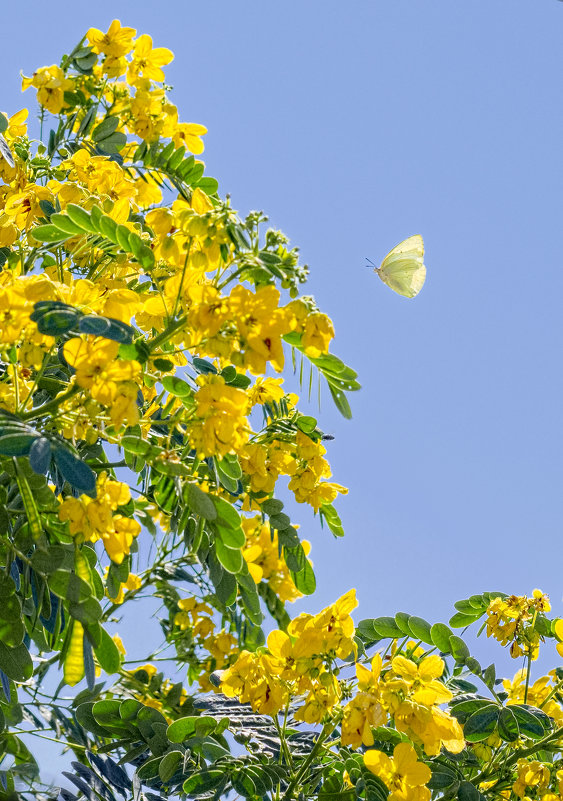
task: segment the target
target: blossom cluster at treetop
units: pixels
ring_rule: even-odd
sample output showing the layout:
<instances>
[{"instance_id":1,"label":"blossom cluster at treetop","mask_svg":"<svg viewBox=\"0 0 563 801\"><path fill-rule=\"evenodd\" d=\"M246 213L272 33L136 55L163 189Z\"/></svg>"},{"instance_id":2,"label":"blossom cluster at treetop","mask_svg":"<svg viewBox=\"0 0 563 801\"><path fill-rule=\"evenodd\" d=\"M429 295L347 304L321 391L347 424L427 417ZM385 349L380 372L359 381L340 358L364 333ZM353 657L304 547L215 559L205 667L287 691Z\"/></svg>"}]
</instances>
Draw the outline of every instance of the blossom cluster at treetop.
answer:
<instances>
[{"instance_id":1,"label":"blossom cluster at treetop","mask_svg":"<svg viewBox=\"0 0 563 801\"><path fill-rule=\"evenodd\" d=\"M296 388L308 397L328 392L344 418L352 416L347 394L360 389L355 372L331 352L334 323L302 289L309 273L284 233L267 227L262 211L240 217L199 158L204 150L205 125L180 121L164 72L173 52L114 19L106 33L93 27L62 61L23 77L22 90L35 90L40 124L28 123L27 108L0 115L0 710L0 799L56 799L58 791L45 782L29 744L34 736L57 740L74 756L61 801L227 797L231 792L249 799L343 801L428 801L432 798L559 800L563 790L563 668L536 676L537 654L550 648L563 657L563 620L549 617L549 599L538 589L529 597L489 591L458 602L449 625L404 613L353 622L357 599L353 589L316 614L290 616L287 605L316 590L310 542L300 535L316 516L328 535L344 535L335 503L348 489L333 478L328 458L331 439L301 407ZM115 630L125 609L147 601L157 599L162 642L149 643L142 665L127 658L127 629ZM497 677L494 665L483 668L456 631L477 625L518 663L512 679ZM283 493L305 512L298 526L284 510Z\"/></svg>"}]
</instances>

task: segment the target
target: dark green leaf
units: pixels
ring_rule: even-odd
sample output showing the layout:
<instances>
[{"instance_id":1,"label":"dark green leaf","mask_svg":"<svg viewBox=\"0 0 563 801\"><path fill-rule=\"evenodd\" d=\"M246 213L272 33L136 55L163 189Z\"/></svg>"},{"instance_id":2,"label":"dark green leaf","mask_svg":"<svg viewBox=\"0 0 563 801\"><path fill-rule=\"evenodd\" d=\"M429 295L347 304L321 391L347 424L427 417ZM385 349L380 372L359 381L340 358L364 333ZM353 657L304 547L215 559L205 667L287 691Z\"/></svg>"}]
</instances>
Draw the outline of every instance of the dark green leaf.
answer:
<instances>
[{"instance_id":1,"label":"dark green leaf","mask_svg":"<svg viewBox=\"0 0 563 801\"><path fill-rule=\"evenodd\" d=\"M94 492L96 485L96 475L87 464L67 450L62 448L57 448L54 452L54 457L57 467L65 479L75 488L80 492L86 494Z\"/></svg>"},{"instance_id":2,"label":"dark green leaf","mask_svg":"<svg viewBox=\"0 0 563 801\"><path fill-rule=\"evenodd\" d=\"M11 648L0 641L0 668L12 681L21 682L28 680L31 676L33 672L33 665L31 657L24 643Z\"/></svg>"},{"instance_id":3,"label":"dark green leaf","mask_svg":"<svg viewBox=\"0 0 563 801\"><path fill-rule=\"evenodd\" d=\"M217 518L217 512L214 500L210 495L202 490L195 483L189 483L186 487L185 492L186 498L186 502L191 510L196 514L208 520L213 521Z\"/></svg>"},{"instance_id":4,"label":"dark green leaf","mask_svg":"<svg viewBox=\"0 0 563 801\"><path fill-rule=\"evenodd\" d=\"M91 137L94 142L98 142L112 135L116 130L119 124L119 118L116 116L110 116L105 118L102 122L95 127L92 132Z\"/></svg>"},{"instance_id":5,"label":"dark green leaf","mask_svg":"<svg viewBox=\"0 0 563 801\"><path fill-rule=\"evenodd\" d=\"M515 715L509 707L505 707L501 711L498 722L498 732L501 738L508 742L512 742L518 739L520 735L519 725Z\"/></svg>"},{"instance_id":6,"label":"dark green leaf","mask_svg":"<svg viewBox=\"0 0 563 801\"><path fill-rule=\"evenodd\" d=\"M494 731L496 727L500 712L500 708L495 704L489 704L471 715L466 721L464 725L464 735L465 739L472 743L481 741L487 739Z\"/></svg>"},{"instance_id":7,"label":"dark green leaf","mask_svg":"<svg viewBox=\"0 0 563 801\"><path fill-rule=\"evenodd\" d=\"M30 465L33 471L38 474L45 474L49 467L51 459L51 445L49 440L44 437L38 437L32 444L29 453L29 459Z\"/></svg>"},{"instance_id":8,"label":"dark green leaf","mask_svg":"<svg viewBox=\"0 0 563 801\"><path fill-rule=\"evenodd\" d=\"M470 782L466 781L462 781L459 787L458 792L458 801L480 801L481 796L478 789Z\"/></svg>"}]
</instances>

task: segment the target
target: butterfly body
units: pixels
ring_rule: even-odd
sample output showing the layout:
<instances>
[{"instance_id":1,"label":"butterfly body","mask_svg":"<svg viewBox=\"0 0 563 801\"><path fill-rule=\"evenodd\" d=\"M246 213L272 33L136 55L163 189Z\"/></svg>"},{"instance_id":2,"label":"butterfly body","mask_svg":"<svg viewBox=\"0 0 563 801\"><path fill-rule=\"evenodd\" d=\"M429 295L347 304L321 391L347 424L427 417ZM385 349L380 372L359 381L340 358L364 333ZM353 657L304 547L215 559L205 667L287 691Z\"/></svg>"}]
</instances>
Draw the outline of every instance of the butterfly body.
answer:
<instances>
[{"instance_id":1,"label":"butterfly body","mask_svg":"<svg viewBox=\"0 0 563 801\"><path fill-rule=\"evenodd\" d=\"M391 250L383 260L380 267L375 269L381 280L397 293L410 298L415 297L421 290L426 278L426 268L424 264L424 245L422 236L414 235L405 240Z\"/></svg>"}]
</instances>

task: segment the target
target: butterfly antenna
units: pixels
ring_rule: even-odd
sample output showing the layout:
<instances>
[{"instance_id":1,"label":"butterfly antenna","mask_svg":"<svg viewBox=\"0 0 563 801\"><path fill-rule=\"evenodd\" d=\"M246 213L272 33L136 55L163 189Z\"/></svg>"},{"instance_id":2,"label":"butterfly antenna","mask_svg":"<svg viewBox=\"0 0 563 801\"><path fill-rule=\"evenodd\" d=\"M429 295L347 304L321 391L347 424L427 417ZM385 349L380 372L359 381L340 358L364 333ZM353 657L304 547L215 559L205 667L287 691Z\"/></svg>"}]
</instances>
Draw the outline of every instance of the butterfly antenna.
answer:
<instances>
[{"instance_id":1,"label":"butterfly antenna","mask_svg":"<svg viewBox=\"0 0 563 801\"><path fill-rule=\"evenodd\" d=\"M366 260L374 269L378 269L376 265L374 264L372 260L367 257L366 256Z\"/></svg>"}]
</instances>

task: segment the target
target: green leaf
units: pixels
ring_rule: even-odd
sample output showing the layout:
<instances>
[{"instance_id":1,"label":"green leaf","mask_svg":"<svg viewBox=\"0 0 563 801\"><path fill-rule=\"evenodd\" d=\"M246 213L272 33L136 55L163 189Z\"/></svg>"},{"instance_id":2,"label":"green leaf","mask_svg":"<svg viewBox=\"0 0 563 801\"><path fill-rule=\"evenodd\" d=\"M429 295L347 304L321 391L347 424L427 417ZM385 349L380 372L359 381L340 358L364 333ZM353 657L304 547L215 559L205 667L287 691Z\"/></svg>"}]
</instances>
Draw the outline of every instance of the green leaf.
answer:
<instances>
[{"instance_id":1,"label":"green leaf","mask_svg":"<svg viewBox=\"0 0 563 801\"><path fill-rule=\"evenodd\" d=\"M176 376L165 376L161 382L164 389L174 395L181 398L193 396L193 390L187 382Z\"/></svg>"},{"instance_id":2,"label":"green leaf","mask_svg":"<svg viewBox=\"0 0 563 801\"><path fill-rule=\"evenodd\" d=\"M29 453L29 459L30 465L33 471L38 474L44 475L49 468L51 457L51 443L46 437L41 437L35 439L31 446Z\"/></svg>"},{"instance_id":3,"label":"green leaf","mask_svg":"<svg viewBox=\"0 0 563 801\"><path fill-rule=\"evenodd\" d=\"M76 225L83 230L90 233L96 233L97 230L89 213L76 204L68 203L65 209L65 212Z\"/></svg>"},{"instance_id":4,"label":"green leaf","mask_svg":"<svg viewBox=\"0 0 563 801\"><path fill-rule=\"evenodd\" d=\"M404 635L409 636L413 636L411 630L409 626L410 615L406 613L402 612L398 612L394 617L395 623Z\"/></svg>"},{"instance_id":5,"label":"green leaf","mask_svg":"<svg viewBox=\"0 0 563 801\"><path fill-rule=\"evenodd\" d=\"M0 134L2 134L7 130L9 123L9 121L7 117L4 113L0 113Z\"/></svg>"},{"instance_id":6,"label":"green leaf","mask_svg":"<svg viewBox=\"0 0 563 801\"><path fill-rule=\"evenodd\" d=\"M470 656L469 648L463 640L459 637L455 635L451 635L449 639L450 647L450 651L456 660L456 661L463 662L466 658Z\"/></svg>"},{"instance_id":7,"label":"green leaf","mask_svg":"<svg viewBox=\"0 0 563 801\"><path fill-rule=\"evenodd\" d=\"M185 489L185 498L189 508L196 514L207 520L212 521L216 520L217 516L217 512L213 497L199 488L195 483L188 483Z\"/></svg>"},{"instance_id":8,"label":"green leaf","mask_svg":"<svg viewBox=\"0 0 563 801\"><path fill-rule=\"evenodd\" d=\"M458 612L450 619L449 623L451 627L455 628L459 628L468 626L475 622L480 618L480 614L474 615L470 615L460 612Z\"/></svg>"},{"instance_id":9,"label":"green leaf","mask_svg":"<svg viewBox=\"0 0 563 801\"><path fill-rule=\"evenodd\" d=\"M498 733L502 739L508 742L512 742L518 739L520 735L520 731L517 719L510 707L506 707L501 710L498 722Z\"/></svg>"},{"instance_id":10,"label":"green leaf","mask_svg":"<svg viewBox=\"0 0 563 801\"><path fill-rule=\"evenodd\" d=\"M432 776L427 785L430 790L442 790L453 785L457 780L457 776L454 769L440 763L432 763L431 768L432 772Z\"/></svg>"},{"instance_id":11,"label":"green leaf","mask_svg":"<svg viewBox=\"0 0 563 801\"><path fill-rule=\"evenodd\" d=\"M450 637L454 636L452 630L445 624L441 623L437 623L431 626L431 636L433 644L443 653L446 654L451 653Z\"/></svg>"},{"instance_id":12,"label":"green leaf","mask_svg":"<svg viewBox=\"0 0 563 801\"><path fill-rule=\"evenodd\" d=\"M549 718L541 711L527 705L510 705L510 709L514 716L519 726L520 734L531 739L536 739L544 736L546 727L549 728ZM545 727L543 721L547 721Z\"/></svg>"},{"instance_id":13,"label":"green leaf","mask_svg":"<svg viewBox=\"0 0 563 801\"><path fill-rule=\"evenodd\" d=\"M305 595L311 595L315 592L316 586L316 578L311 563L306 559L303 568L298 572L291 571L291 577L297 589Z\"/></svg>"},{"instance_id":14,"label":"green leaf","mask_svg":"<svg viewBox=\"0 0 563 801\"><path fill-rule=\"evenodd\" d=\"M458 791L458 801L480 801L481 796L479 791L471 782L467 781L461 781Z\"/></svg>"},{"instance_id":15,"label":"green leaf","mask_svg":"<svg viewBox=\"0 0 563 801\"><path fill-rule=\"evenodd\" d=\"M96 657L101 667L106 673L111 674L116 673L119 669L121 665L121 660L119 651L116 644L110 635L102 628L102 632L100 645L94 649Z\"/></svg>"},{"instance_id":16,"label":"green leaf","mask_svg":"<svg viewBox=\"0 0 563 801\"><path fill-rule=\"evenodd\" d=\"M49 586L52 592L64 599L72 603L80 604L91 598L91 589L88 583L81 578L77 574L64 570L57 570L51 574L49 581Z\"/></svg>"},{"instance_id":17,"label":"green leaf","mask_svg":"<svg viewBox=\"0 0 563 801\"><path fill-rule=\"evenodd\" d=\"M210 495L216 510L218 524L224 527L230 528L236 531L241 528L241 520L240 515L234 506L218 496ZM245 543L246 539L238 544L241 548Z\"/></svg>"},{"instance_id":18,"label":"green leaf","mask_svg":"<svg viewBox=\"0 0 563 801\"><path fill-rule=\"evenodd\" d=\"M283 508L283 502L275 498L269 498L262 503L260 507L263 512L267 515L276 515L280 513Z\"/></svg>"},{"instance_id":19,"label":"green leaf","mask_svg":"<svg viewBox=\"0 0 563 801\"><path fill-rule=\"evenodd\" d=\"M495 684L496 676L496 669L494 663L493 663L487 667L483 674L483 680L486 685L491 689L493 689Z\"/></svg>"},{"instance_id":20,"label":"green leaf","mask_svg":"<svg viewBox=\"0 0 563 801\"><path fill-rule=\"evenodd\" d=\"M215 540L215 548L217 557L222 566L230 573L234 574L238 573L242 569L244 560L240 549L238 548L234 549L227 546L219 539Z\"/></svg>"},{"instance_id":21,"label":"green leaf","mask_svg":"<svg viewBox=\"0 0 563 801\"><path fill-rule=\"evenodd\" d=\"M71 560L69 563L69 569L72 565L74 556L73 551L67 550L63 545L50 545L46 551L40 550L36 550L31 557L31 565L35 571L44 575L48 575L54 572L63 565L66 560Z\"/></svg>"},{"instance_id":22,"label":"green leaf","mask_svg":"<svg viewBox=\"0 0 563 801\"><path fill-rule=\"evenodd\" d=\"M314 431L317 426L317 421L314 417L302 415L297 419L296 424L297 428L306 434L310 434Z\"/></svg>"},{"instance_id":23,"label":"green leaf","mask_svg":"<svg viewBox=\"0 0 563 801\"><path fill-rule=\"evenodd\" d=\"M228 775L224 769L214 768L194 773L184 782L183 787L184 792L189 795L197 795L209 792L216 789L224 782L226 782Z\"/></svg>"},{"instance_id":24,"label":"green leaf","mask_svg":"<svg viewBox=\"0 0 563 801\"><path fill-rule=\"evenodd\" d=\"M186 740L195 737L205 737L212 733L217 729L218 723L216 719L210 716L189 716L179 719L170 724L167 730L167 736L171 743L182 743Z\"/></svg>"},{"instance_id":25,"label":"green leaf","mask_svg":"<svg viewBox=\"0 0 563 801\"><path fill-rule=\"evenodd\" d=\"M277 530L283 530L287 528L291 525L291 521L288 515L284 513L280 513L276 515L271 515L269 520L271 528Z\"/></svg>"},{"instance_id":26,"label":"green leaf","mask_svg":"<svg viewBox=\"0 0 563 801\"><path fill-rule=\"evenodd\" d=\"M383 639L375 629L373 625L373 619L362 619L356 627L356 634L365 642L369 643Z\"/></svg>"},{"instance_id":27,"label":"green leaf","mask_svg":"<svg viewBox=\"0 0 563 801\"><path fill-rule=\"evenodd\" d=\"M69 238L69 235L53 224L38 225L30 230L33 236L37 241L52 244L57 244Z\"/></svg>"},{"instance_id":28,"label":"green leaf","mask_svg":"<svg viewBox=\"0 0 563 801\"><path fill-rule=\"evenodd\" d=\"M396 623L393 617L388 617L384 616L382 617L374 618L372 621L373 630L382 638L388 638L397 639L402 637L403 633Z\"/></svg>"},{"instance_id":29,"label":"green leaf","mask_svg":"<svg viewBox=\"0 0 563 801\"><path fill-rule=\"evenodd\" d=\"M410 630L415 638L427 644L433 644L432 633L431 635L432 626L425 620L416 616L410 616L408 623Z\"/></svg>"},{"instance_id":30,"label":"green leaf","mask_svg":"<svg viewBox=\"0 0 563 801\"><path fill-rule=\"evenodd\" d=\"M76 489L80 492L86 494L94 492L96 487L96 475L87 464L67 450L59 447L54 452L54 459L57 466L63 477Z\"/></svg>"},{"instance_id":31,"label":"green leaf","mask_svg":"<svg viewBox=\"0 0 563 801\"><path fill-rule=\"evenodd\" d=\"M16 682L23 682L28 680L33 674L33 665L31 657L24 643L11 648L0 641L0 669L11 679Z\"/></svg>"},{"instance_id":32,"label":"green leaf","mask_svg":"<svg viewBox=\"0 0 563 801\"><path fill-rule=\"evenodd\" d=\"M340 517L332 504L322 504L320 508L320 512L327 524L330 530L335 537L341 537L345 534Z\"/></svg>"},{"instance_id":33,"label":"green leaf","mask_svg":"<svg viewBox=\"0 0 563 801\"><path fill-rule=\"evenodd\" d=\"M204 192L208 195L213 195L217 193L219 184L217 180L213 177L205 176L200 179L195 185Z\"/></svg>"},{"instance_id":34,"label":"green leaf","mask_svg":"<svg viewBox=\"0 0 563 801\"><path fill-rule=\"evenodd\" d=\"M51 223L54 225L68 236L84 235L84 231L70 219L68 215L61 213L52 213L50 219Z\"/></svg>"},{"instance_id":35,"label":"green leaf","mask_svg":"<svg viewBox=\"0 0 563 801\"><path fill-rule=\"evenodd\" d=\"M169 781L176 772L183 760L184 754L180 751L171 751L164 755L160 763L158 770L158 774L161 780L165 783Z\"/></svg>"},{"instance_id":36,"label":"green leaf","mask_svg":"<svg viewBox=\"0 0 563 801\"><path fill-rule=\"evenodd\" d=\"M85 702L80 704L79 704L75 711L75 715L78 722L84 729L97 735L107 737L108 733L107 729L100 724L93 715L94 702Z\"/></svg>"},{"instance_id":37,"label":"green leaf","mask_svg":"<svg viewBox=\"0 0 563 801\"><path fill-rule=\"evenodd\" d=\"M329 389L334 402L337 408L345 419L351 419L352 415L351 408L344 392L329 381L328 382Z\"/></svg>"},{"instance_id":38,"label":"green leaf","mask_svg":"<svg viewBox=\"0 0 563 801\"><path fill-rule=\"evenodd\" d=\"M38 434L29 434L22 432L7 434L0 436L0 454L8 456L23 456L28 454L33 443L37 438Z\"/></svg>"},{"instance_id":39,"label":"green leaf","mask_svg":"<svg viewBox=\"0 0 563 801\"><path fill-rule=\"evenodd\" d=\"M70 331L77 323L80 318L80 313L76 310L72 308L56 309L42 313L35 318L38 330L42 334L55 337L60 336Z\"/></svg>"},{"instance_id":40,"label":"green leaf","mask_svg":"<svg viewBox=\"0 0 563 801\"><path fill-rule=\"evenodd\" d=\"M495 704L489 704L473 714L467 719L463 727L465 739L472 743L481 741L487 739L495 730L501 709Z\"/></svg>"},{"instance_id":41,"label":"green leaf","mask_svg":"<svg viewBox=\"0 0 563 801\"><path fill-rule=\"evenodd\" d=\"M110 116L105 118L102 122L95 127L92 132L91 137L94 142L98 142L112 135L116 130L119 124L119 118L116 116Z\"/></svg>"},{"instance_id":42,"label":"green leaf","mask_svg":"<svg viewBox=\"0 0 563 801\"><path fill-rule=\"evenodd\" d=\"M103 139L97 143L98 149L107 154L116 154L127 144L127 138L125 134L120 132L116 132L109 136Z\"/></svg>"}]
</instances>

